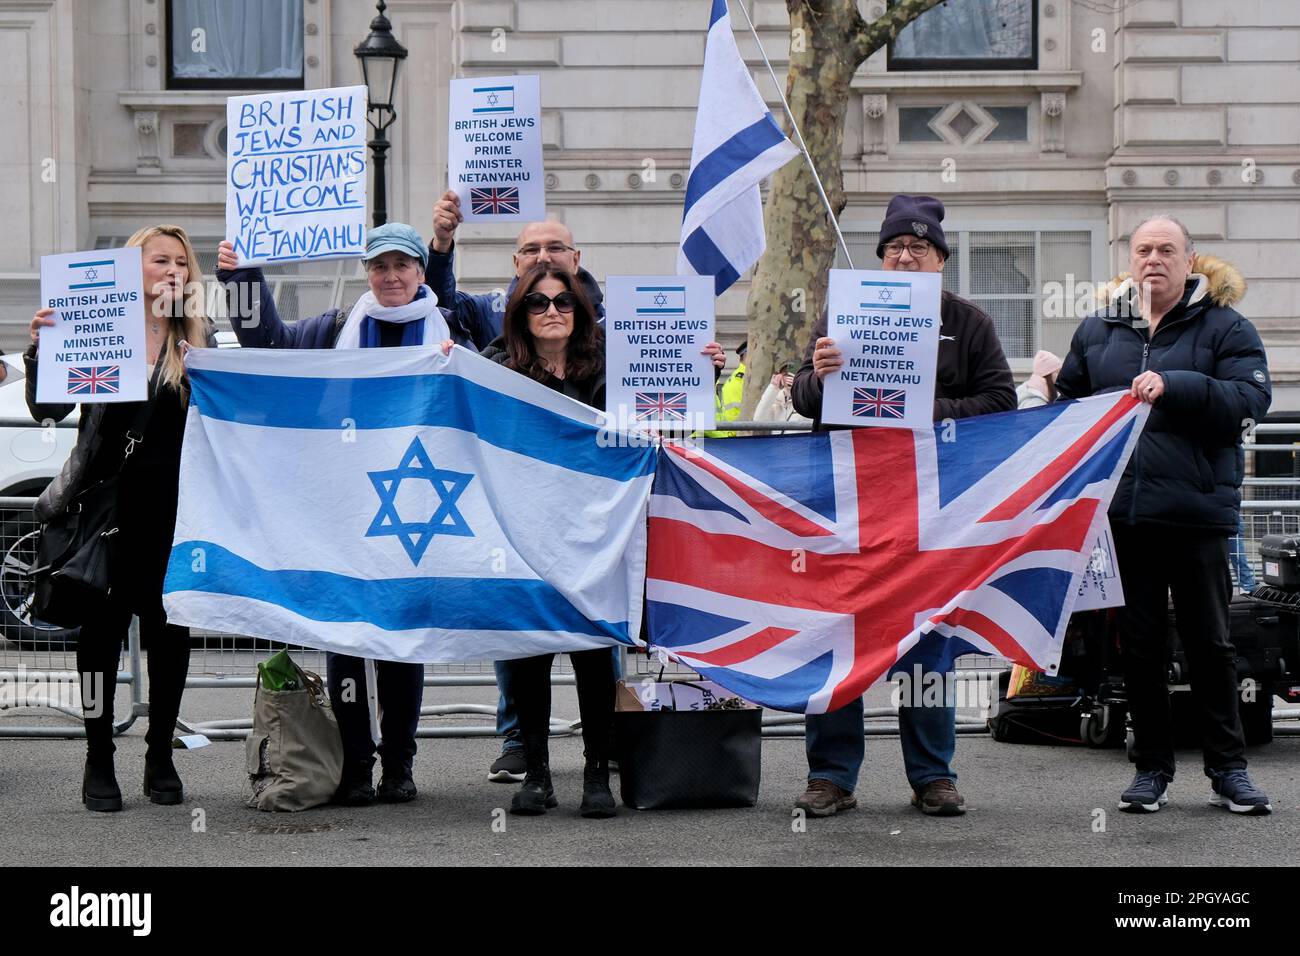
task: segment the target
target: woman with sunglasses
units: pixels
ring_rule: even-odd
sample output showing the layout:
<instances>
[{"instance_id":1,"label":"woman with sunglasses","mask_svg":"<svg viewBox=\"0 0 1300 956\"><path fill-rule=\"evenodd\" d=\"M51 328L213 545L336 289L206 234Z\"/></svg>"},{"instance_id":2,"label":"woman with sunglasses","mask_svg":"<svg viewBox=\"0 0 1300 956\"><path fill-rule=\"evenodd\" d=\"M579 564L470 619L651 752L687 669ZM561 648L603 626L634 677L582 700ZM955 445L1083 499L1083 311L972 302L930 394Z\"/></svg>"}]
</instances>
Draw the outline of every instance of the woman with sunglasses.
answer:
<instances>
[{"instance_id":1,"label":"woman with sunglasses","mask_svg":"<svg viewBox=\"0 0 1300 956\"><path fill-rule=\"evenodd\" d=\"M539 263L521 276L505 307L504 348L490 346L481 354L593 408L605 409L605 364L603 331L595 322L589 298L570 273L550 263ZM570 652L577 685L585 755L581 816L602 819L615 815L616 805L609 787L609 750L616 683L607 648ZM550 675L553 653L509 662L527 769L523 785L512 799L511 814L538 815L558 805L550 777L548 745L551 688ZM725 360L721 347L711 342L704 350L718 368Z\"/></svg>"}]
</instances>

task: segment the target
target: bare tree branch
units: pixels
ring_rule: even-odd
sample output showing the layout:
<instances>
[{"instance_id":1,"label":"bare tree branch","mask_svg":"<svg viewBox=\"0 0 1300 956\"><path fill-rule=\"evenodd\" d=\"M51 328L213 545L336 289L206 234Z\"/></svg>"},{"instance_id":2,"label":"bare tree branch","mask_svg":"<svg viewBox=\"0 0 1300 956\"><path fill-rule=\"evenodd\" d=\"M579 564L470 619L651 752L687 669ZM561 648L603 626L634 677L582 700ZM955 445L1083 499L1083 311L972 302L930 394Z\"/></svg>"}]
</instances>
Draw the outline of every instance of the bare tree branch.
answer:
<instances>
[{"instance_id":1,"label":"bare tree branch","mask_svg":"<svg viewBox=\"0 0 1300 956\"><path fill-rule=\"evenodd\" d=\"M885 13L868 25L859 18L861 25L854 38L853 47L859 64L879 49L894 41L901 30L920 15L937 5L944 0L900 0L886 9Z\"/></svg>"}]
</instances>

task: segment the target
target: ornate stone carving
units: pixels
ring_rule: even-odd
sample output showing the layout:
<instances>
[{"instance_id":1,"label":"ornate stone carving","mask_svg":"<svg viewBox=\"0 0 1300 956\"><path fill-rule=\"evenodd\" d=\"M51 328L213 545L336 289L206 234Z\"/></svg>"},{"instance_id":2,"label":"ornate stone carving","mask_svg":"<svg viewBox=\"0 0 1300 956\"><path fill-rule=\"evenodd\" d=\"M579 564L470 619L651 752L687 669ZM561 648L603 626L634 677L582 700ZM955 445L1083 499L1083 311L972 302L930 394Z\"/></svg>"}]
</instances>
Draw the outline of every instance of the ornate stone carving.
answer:
<instances>
[{"instance_id":1,"label":"ornate stone carving","mask_svg":"<svg viewBox=\"0 0 1300 956\"><path fill-rule=\"evenodd\" d=\"M1041 151L1045 153L1057 153L1064 152L1064 117L1066 106L1066 96L1064 92L1042 92L1041 97L1042 120L1041 143Z\"/></svg>"},{"instance_id":2,"label":"ornate stone carving","mask_svg":"<svg viewBox=\"0 0 1300 956\"><path fill-rule=\"evenodd\" d=\"M885 128L885 119L888 109L888 99L886 94L867 94L862 97L863 119L863 143L862 154L864 158L874 155L884 155L888 152Z\"/></svg>"},{"instance_id":3,"label":"ornate stone carving","mask_svg":"<svg viewBox=\"0 0 1300 956\"><path fill-rule=\"evenodd\" d=\"M161 173L159 130L159 120L157 111L135 111L134 119L138 140L137 173L147 175L157 175Z\"/></svg>"}]
</instances>

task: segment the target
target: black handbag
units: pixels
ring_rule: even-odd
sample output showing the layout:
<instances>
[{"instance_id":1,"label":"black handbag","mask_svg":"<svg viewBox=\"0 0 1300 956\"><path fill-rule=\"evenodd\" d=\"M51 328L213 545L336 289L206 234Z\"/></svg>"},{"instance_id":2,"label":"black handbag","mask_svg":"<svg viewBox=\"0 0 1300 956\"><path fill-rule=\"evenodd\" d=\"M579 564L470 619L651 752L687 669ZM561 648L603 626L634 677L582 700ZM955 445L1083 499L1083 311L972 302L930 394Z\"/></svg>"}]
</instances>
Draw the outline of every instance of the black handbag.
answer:
<instances>
[{"instance_id":1,"label":"black handbag","mask_svg":"<svg viewBox=\"0 0 1300 956\"><path fill-rule=\"evenodd\" d=\"M44 524L37 544L35 565L32 570L33 586L32 615L43 622L69 628L78 627L101 613L111 591L110 569L114 542L119 529L117 522L117 497L120 474L136 445L141 443L151 415L162 363L158 361L149 389L149 395L126 432L126 446L122 463L117 473L77 492L62 511Z\"/></svg>"}]
</instances>

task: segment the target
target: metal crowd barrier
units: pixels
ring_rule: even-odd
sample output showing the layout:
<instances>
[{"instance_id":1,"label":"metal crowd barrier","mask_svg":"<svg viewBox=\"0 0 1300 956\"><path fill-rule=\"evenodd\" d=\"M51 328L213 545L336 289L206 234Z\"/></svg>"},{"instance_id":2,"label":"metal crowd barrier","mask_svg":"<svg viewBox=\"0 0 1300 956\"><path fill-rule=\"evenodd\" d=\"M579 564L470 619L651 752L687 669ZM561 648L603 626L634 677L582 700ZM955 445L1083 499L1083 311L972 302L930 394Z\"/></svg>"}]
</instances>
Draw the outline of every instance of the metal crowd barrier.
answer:
<instances>
[{"instance_id":1,"label":"metal crowd barrier","mask_svg":"<svg viewBox=\"0 0 1300 956\"><path fill-rule=\"evenodd\" d=\"M82 737L75 655L75 633L31 621L28 571L34 557L37 528L31 513L35 498L0 498L0 737ZM1300 534L1300 478L1246 478L1243 506L1243 535L1233 541L1233 576L1237 581L1242 559L1258 578L1260 571L1259 542L1265 534ZM256 663L286 645L260 638L195 630L188 689L249 689L256 685ZM117 674L117 686L128 688L129 704L115 728L120 734L149 711L143 691L142 649L135 621ZM491 662L426 665L425 688L491 687L497 684ZM688 668L643 654L625 653L623 673L628 681L695 676ZM251 719L188 720L182 715L181 728L216 739L243 739L251 729ZM420 737L495 737L495 721L472 725L438 722L420 724ZM970 656L958 660L958 680L981 680L1010 666L1004 659ZM424 705L422 718L495 717L495 706L483 704ZM765 736L796 736L804 733L801 715L767 713L763 722ZM776 431L808 432L808 423L724 422L725 430L758 434ZM897 724L878 723L897 716L892 708L870 708L865 724L867 734L897 734ZM293 658L307 670L325 674L324 652L291 647ZM551 676L554 686L572 685L575 679L565 656L559 655ZM580 721L552 717L551 733L561 735L580 733ZM960 716L958 733L986 733L983 719ZM12 711L37 711L41 725L11 724ZM1293 445L1246 444L1246 451L1293 451ZM1261 434L1295 431L1297 426L1264 424L1255 430ZM1278 723L1300 719L1300 710L1274 710ZM30 422L0 420L0 427L33 427ZM1282 733L1300 733L1300 727L1285 727ZM23 700L20 706L10 706L16 696ZM56 427L76 427L71 421ZM74 722L50 723L60 718Z\"/></svg>"}]
</instances>

